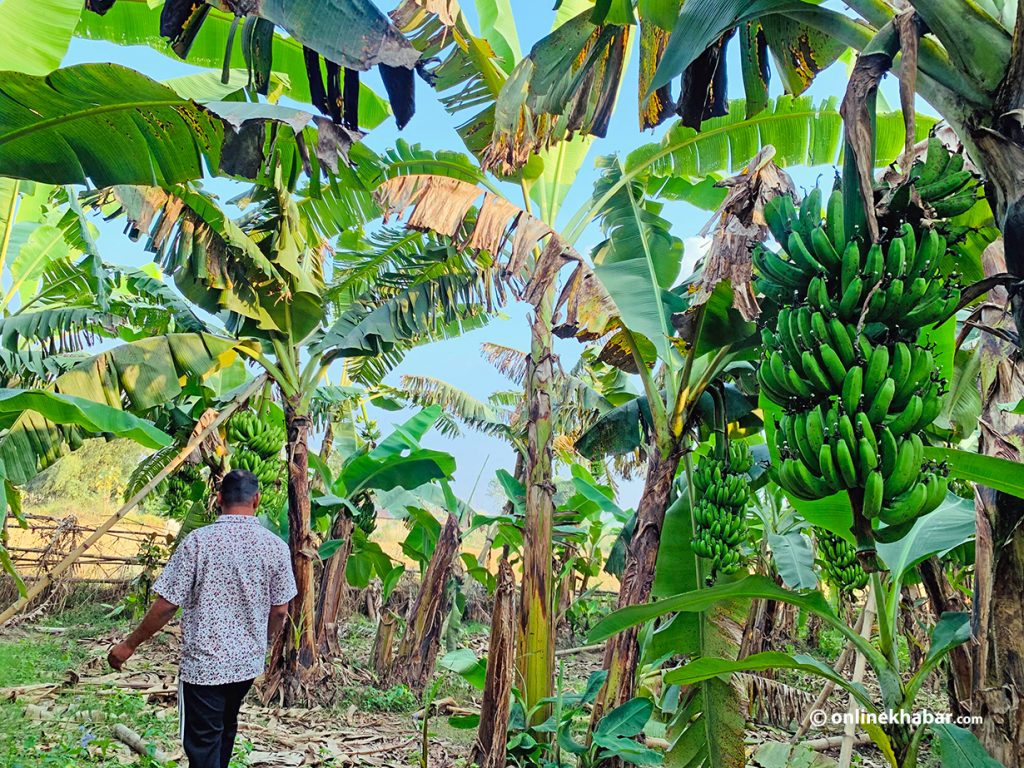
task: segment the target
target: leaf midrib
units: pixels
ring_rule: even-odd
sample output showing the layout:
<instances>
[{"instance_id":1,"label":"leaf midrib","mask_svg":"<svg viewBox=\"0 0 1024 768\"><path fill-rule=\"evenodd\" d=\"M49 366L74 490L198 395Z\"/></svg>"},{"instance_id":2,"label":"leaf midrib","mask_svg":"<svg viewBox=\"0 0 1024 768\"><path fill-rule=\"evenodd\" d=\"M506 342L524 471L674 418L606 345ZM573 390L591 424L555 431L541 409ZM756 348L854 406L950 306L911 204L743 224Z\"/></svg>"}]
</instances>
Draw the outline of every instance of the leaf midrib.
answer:
<instances>
[{"instance_id":1,"label":"leaf midrib","mask_svg":"<svg viewBox=\"0 0 1024 768\"><path fill-rule=\"evenodd\" d=\"M77 112L69 113L39 121L5 134L0 134L0 146L9 143L32 133L44 131L58 125L112 112L136 110L150 108L176 108L194 106L191 102L183 100L176 96L172 99L151 100L126 104L122 103L95 107Z\"/></svg>"}]
</instances>

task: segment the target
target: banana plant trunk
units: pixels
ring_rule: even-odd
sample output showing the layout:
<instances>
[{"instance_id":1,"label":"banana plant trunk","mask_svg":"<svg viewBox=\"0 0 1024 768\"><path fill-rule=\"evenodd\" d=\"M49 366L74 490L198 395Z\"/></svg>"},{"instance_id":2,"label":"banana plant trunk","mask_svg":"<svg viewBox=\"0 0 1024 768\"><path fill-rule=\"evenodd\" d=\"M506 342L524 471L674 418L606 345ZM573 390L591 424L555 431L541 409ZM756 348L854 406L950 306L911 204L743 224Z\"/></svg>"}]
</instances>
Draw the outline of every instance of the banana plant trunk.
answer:
<instances>
[{"instance_id":1,"label":"banana plant trunk","mask_svg":"<svg viewBox=\"0 0 1024 768\"><path fill-rule=\"evenodd\" d=\"M342 607L347 590L346 573L347 562L351 551L354 519L343 511L338 513L330 533L330 539L343 542L335 553L328 559L321 576L315 628L316 645L322 655L336 656L339 652L337 629Z\"/></svg>"},{"instance_id":2,"label":"banana plant trunk","mask_svg":"<svg viewBox=\"0 0 1024 768\"><path fill-rule=\"evenodd\" d=\"M636 524L633 536L627 547L626 563L621 581L617 605L619 609L648 602L651 595L662 530L675 476L681 457L681 452L678 443L668 455L663 455L653 443L649 447L647 472L644 488L636 513ZM633 627L610 638L605 650L604 668L608 673L604 686L594 705L590 724L592 733L606 712L624 703L634 696L640 652L637 627ZM622 764L617 761L606 761L605 765L612 766Z\"/></svg>"},{"instance_id":3,"label":"banana plant trunk","mask_svg":"<svg viewBox=\"0 0 1024 768\"><path fill-rule=\"evenodd\" d=\"M450 608L448 584L453 564L462 541L458 521L453 515L449 514L441 532L430 561L423 576L419 592L410 612L404 633L385 680L389 684L404 684L416 692L422 692L426 687L434 670L434 663L440 648L445 618Z\"/></svg>"},{"instance_id":4,"label":"banana plant trunk","mask_svg":"<svg viewBox=\"0 0 1024 768\"><path fill-rule=\"evenodd\" d=\"M527 711L553 693L555 627L553 621L552 522L554 510L552 468L552 422L551 385L553 372L551 319L553 295L550 287L536 307L531 323L531 348L527 363L526 390L528 412L525 499L526 507L523 531L523 570L519 610L516 669ZM548 719L549 711L541 707L534 716L535 723Z\"/></svg>"},{"instance_id":5,"label":"banana plant trunk","mask_svg":"<svg viewBox=\"0 0 1024 768\"><path fill-rule=\"evenodd\" d=\"M298 398L285 398L285 418L287 434L289 547L298 594L291 603L289 611L289 625L286 631L282 680L285 706L289 706L306 700L310 673L318 658L314 624L315 616L314 561L317 549L311 530L308 467L308 437L310 422L309 416L298 408Z\"/></svg>"},{"instance_id":6,"label":"banana plant trunk","mask_svg":"<svg viewBox=\"0 0 1024 768\"><path fill-rule=\"evenodd\" d=\"M488 648L488 659L477 736L471 755L471 762L481 768L503 768L506 764L506 748L512 699L516 625L515 596L515 577L506 557L499 562Z\"/></svg>"},{"instance_id":7,"label":"banana plant trunk","mask_svg":"<svg viewBox=\"0 0 1024 768\"><path fill-rule=\"evenodd\" d=\"M974 598L972 607L973 633L976 641L972 655L972 715L982 717L974 732L990 754L1008 768L1024 768L1024 708L1019 705L1024 686L1024 529L1024 502L978 485L976 489L977 527ZM994 335L983 333L980 340L982 412L979 452L1019 462L1024 454L1024 417L999 407L1003 403L1024 400L1024 362L1019 346L1011 344ZM981 325L1013 331L1015 325L1002 311L1011 297L1000 287L989 293L990 308L982 309ZM1007 269L1000 240L987 249L982 260L986 275L996 274Z\"/></svg>"}]
</instances>

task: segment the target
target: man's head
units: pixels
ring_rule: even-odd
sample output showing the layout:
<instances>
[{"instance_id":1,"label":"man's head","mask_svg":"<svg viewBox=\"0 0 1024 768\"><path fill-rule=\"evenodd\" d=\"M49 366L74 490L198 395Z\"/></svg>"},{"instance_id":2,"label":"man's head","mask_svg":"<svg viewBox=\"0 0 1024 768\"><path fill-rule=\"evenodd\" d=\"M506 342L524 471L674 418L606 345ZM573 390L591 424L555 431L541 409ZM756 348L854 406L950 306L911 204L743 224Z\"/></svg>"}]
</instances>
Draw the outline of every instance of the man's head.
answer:
<instances>
[{"instance_id":1,"label":"man's head","mask_svg":"<svg viewBox=\"0 0 1024 768\"><path fill-rule=\"evenodd\" d=\"M253 473L245 470L231 470L222 480L218 494L218 503L222 514L255 514L260 500L259 482Z\"/></svg>"}]
</instances>

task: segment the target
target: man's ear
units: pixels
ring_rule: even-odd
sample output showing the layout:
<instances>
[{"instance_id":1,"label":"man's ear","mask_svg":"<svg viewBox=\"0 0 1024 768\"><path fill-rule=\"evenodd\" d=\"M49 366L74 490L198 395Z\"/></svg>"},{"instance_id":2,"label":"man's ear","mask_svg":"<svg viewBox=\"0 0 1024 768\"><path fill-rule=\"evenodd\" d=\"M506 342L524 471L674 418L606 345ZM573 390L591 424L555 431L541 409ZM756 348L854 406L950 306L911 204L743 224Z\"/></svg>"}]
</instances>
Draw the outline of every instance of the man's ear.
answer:
<instances>
[{"instance_id":1,"label":"man's ear","mask_svg":"<svg viewBox=\"0 0 1024 768\"><path fill-rule=\"evenodd\" d=\"M216 495L216 499L218 511L223 509L222 499L222 495L219 490Z\"/></svg>"},{"instance_id":2,"label":"man's ear","mask_svg":"<svg viewBox=\"0 0 1024 768\"><path fill-rule=\"evenodd\" d=\"M262 496L262 492L257 492L254 497L253 502L253 510L255 511L258 507Z\"/></svg>"}]
</instances>

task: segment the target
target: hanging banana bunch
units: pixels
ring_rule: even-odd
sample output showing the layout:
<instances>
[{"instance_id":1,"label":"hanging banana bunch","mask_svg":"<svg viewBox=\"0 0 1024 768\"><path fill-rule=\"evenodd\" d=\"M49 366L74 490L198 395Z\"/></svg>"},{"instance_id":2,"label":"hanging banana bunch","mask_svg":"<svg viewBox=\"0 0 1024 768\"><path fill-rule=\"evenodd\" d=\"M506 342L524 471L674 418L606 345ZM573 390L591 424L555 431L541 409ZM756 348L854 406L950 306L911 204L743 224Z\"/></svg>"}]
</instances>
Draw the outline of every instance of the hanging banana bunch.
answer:
<instances>
[{"instance_id":1,"label":"hanging banana bunch","mask_svg":"<svg viewBox=\"0 0 1024 768\"><path fill-rule=\"evenodd\" d=\"M711 561L708 582L713 583L718 574L730 574L740 569L744 563L741 545L747 537L746 511L750 498L747 473L753 465L753 457L745 444L729 442L724 460L709 455L701 458L693 473L694 488L697 501L694 511L695 530L691 545L697 555Z\"/></svg>"},{"instance_id":2,"label":"hanging banana bunch","mask_svg":"<svg viewBox=\"0 0 1024 768\"><path fill-rule=\"evenodd\" d=\"M828 200L826 222L820 221L821 192L815 188L797 209L789 196L776 198L764 209L773 237L785 247L778 253L760 247L754 254L758 289L779 306L775 328L762 329L763 358L757 375L763 394L785 411L775 427L781 463L771 469L775 481L798 499L814 500L847 490L853 504L860 548L872 538L889 541L903 537L917 518L936 508L947 495L947 467L924 461L922 432L940 412L947 385L938 373L932 347L918 343L923 329L952 315L961 298L954 274L944 278L937 268L946 251L946 240L934 229L903 221L896 231L883 232L883 242L867 245L857 237L846 239L841 192L836 189ZM949 196L963 196L962 163L949 162L946 166L955 177L944 186L944 196L925 201L932 209ZM937 179L924 184L921 178L912 181L921 194L937 195ZM889 527L867 534L874 519Z\"/></svg>"},{"instance_id":3,"label":"hanging banana bunch","mask_svg":"<svg viewBox=\"0 0 1024 768\"><path fill-rule=\"evenodd\" d=\"M815 528L815 536L824 580L832 586L842 595L848 595L855 591L864 589L868 581L868 576L858 560L856 548L846 540L825 529Z\"/></svg>"},{"instance_id":4,"label":"hanging banana bunch","mask_svg":"<svg viewBox=\"0 0 1024 768\"><path fill-rule=\"evenodd\" d=\"M252 472L258 479L262 495L258 512L276 516L287 500L287 479L281 453L286 437L284 426L269 423L254 411L240 411L232 417L227 426L227 437L231 448L230 461L232 469L243 469Z\"/></svg>"},{"instance_id":5,"label":"hanging banana bunch","mask_svg":"<svg viewBox=\"0 0 1024 768\"><path fill-rule=\"evenodd\" d=\"M922 202L930 209L934 218L945 219L960 215L971 209L978 200L978 181L970 171L965 169L965 156L960 153L950 154L939 139L930 137L925 158L916 162L912 169L912 175L915 179L914 185Z\"/></svg>"},{"instance_id":6,"label":"hanging banana bunch","mask_svg":"<svg viewBox=\"0 0 1024 768\"><path fill-rule=\"evenodd\" d=\"M197 500L194 495L197 482L205 482L202 465L191 461L185 461L167 478L164 498L168 515L178 520L183 520L187 515Z\"/></svg>"}]
</instances>

